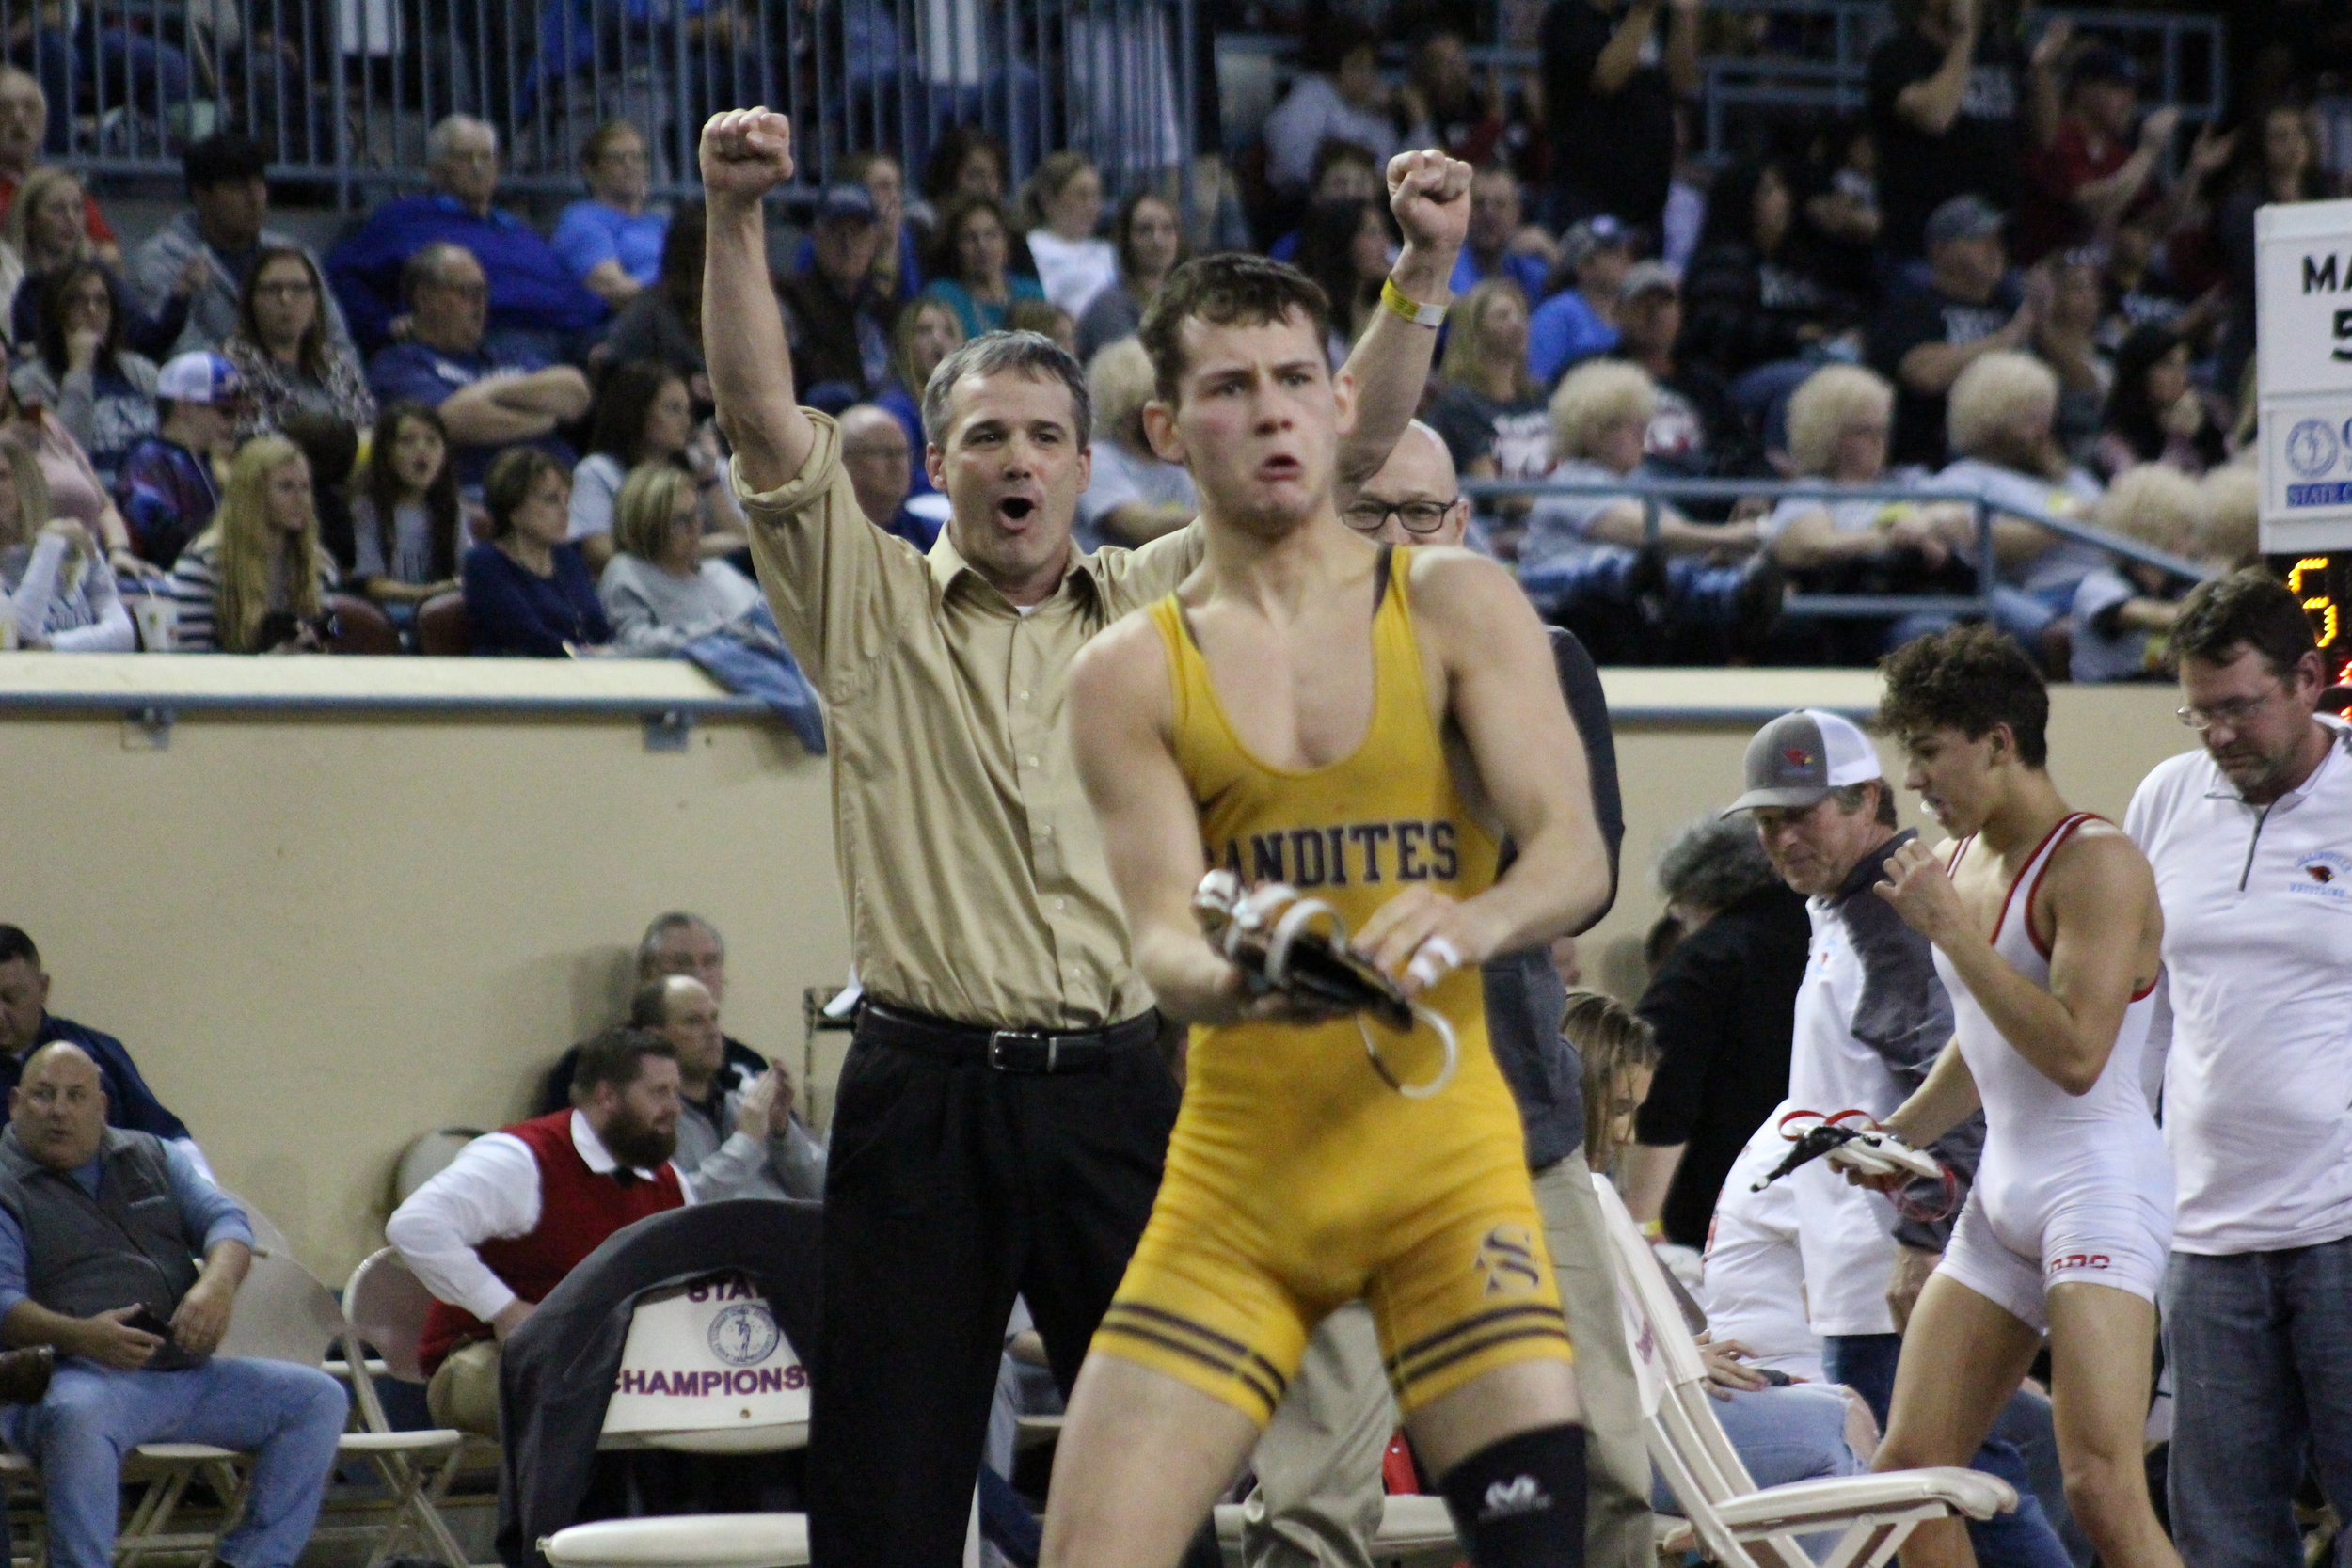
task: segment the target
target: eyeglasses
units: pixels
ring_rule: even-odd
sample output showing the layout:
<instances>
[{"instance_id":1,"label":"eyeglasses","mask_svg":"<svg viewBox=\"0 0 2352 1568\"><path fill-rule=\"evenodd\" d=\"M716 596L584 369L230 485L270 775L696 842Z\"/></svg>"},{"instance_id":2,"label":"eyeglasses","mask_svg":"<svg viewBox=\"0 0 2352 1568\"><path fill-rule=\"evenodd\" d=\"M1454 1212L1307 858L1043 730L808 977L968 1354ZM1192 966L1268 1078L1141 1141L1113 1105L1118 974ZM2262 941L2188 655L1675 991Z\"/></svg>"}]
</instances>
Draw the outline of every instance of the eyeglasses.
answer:
<instances>
[{"instance_id":1,"label":"eyeglasses","mask_svg":"<svg viewBox=\"0 0 2352 1568\"><path fill-rule=\"evenodd\" d=\"M307 280L262 283L255 287L256 295L283 300L309 296L315 293L314 286Z\"/></svg>"},{"instance_id":2,"label":"eyeglasses","mask_svg":"<svg viewBox=\"0 0 2352 1568\"><path fill-rule=\"evenodd\" d=\"M1442 526L1447 515L1457 502L1415 501L1392 504L1368 499L1356 501L1343 512L1343 520L1354 530L1368 534L1379 531L1391 515L1398 517L1406 532L1418 535L1433 534Z\"/></svg>"},{"instance_id":3,"label":"eyeglasses","mask_svg":"<svg viewBox=\"0 0 2352 1568\"><path fill-rule=\"evenodd\" d=\"M2175 709L2175 717L2181 724L2201 733L2219 723L2234 731L2240 728L2248 718L2283 690L2283 687L2275 687L2269 691L2259 695L2232 699L2207 705L2188 705Z\"/></svg>"}]
</instances>

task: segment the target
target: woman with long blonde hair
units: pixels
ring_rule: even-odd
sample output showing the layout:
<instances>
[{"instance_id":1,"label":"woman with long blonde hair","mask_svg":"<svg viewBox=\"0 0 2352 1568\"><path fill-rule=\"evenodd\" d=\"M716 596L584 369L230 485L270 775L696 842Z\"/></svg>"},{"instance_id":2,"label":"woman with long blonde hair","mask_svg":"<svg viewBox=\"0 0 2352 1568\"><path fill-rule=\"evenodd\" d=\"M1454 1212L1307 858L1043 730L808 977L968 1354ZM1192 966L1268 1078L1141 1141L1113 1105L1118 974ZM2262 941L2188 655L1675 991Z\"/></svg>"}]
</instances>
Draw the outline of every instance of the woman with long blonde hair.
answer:
<instances>
[{"instance_id":1,"label":"woman with long blonde hair","mask_svg":"<svg viewBox=\"0 0 2352 1568\"><path fill-rule=\"evenodd\" d=\"M170 579L178 610L177 641L182 650L234 652L321 651L326 598L337 584L332 558L320 543L308 459L294 442L278 435L248 439L237 452L214 522L181 556Z\"/></svg>"},{"instance_id":2,"label":"woman with long blonde hair","mask_svg":"<svg viewBox=\"0 0 2352 1568\"><path fill-rule=\"evenodd\" d=\"M21 442L0 439L0 596L12 611L17 641L22 648L63 651L128 652L135 646L135 634L101 546L82 522L51 515L50 491L37 453Z\"/></svg>"}]
</instances>

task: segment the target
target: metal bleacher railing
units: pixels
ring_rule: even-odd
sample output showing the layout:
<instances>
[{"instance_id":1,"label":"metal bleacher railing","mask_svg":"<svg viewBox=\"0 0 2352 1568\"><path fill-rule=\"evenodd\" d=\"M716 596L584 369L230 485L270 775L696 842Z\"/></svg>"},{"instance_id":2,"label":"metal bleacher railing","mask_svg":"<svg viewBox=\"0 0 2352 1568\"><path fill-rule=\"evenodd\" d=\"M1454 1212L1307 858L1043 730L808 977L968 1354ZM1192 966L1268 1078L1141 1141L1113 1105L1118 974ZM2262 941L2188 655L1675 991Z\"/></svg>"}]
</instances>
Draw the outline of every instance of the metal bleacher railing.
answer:
<instances>
[{"instance_id":1,"label":"metal bleacher railing","mask_svg":"<svg viewBox=\"0 0 2352 1568\"><path fill-rule=\"evenodd\" d=\"M1464 494L1475 498L1559 496L1638 500L1643 506L1645 534L1656 537L1665 504L1676 499L1715 501L1819 499L1826 502L1873 500L1928 505L1949 503L1966 506L1976 515L1976 593L1969 594L1842 594L1790 593L1783 603L1783 614L1796 618L1874 619L1931 614L1991 616L1998 577L1991 537L1995 519L2006 516L2035 524L2065 539L2087 544L2126 560L2148 563L2192 583L2213 575L2204 565L2078 520L1986 499L1972 492L1924 485L1846 485L1811 482L1760 482L1643 476L1619 482L1469 481L1460 485Z\"/></svg>"},{"instance_id":2,"label":"metal bleacher railing","mask_svg":"<svg viewBox=\"0 0 2352 1568\"><path fill-rule=\"evenodd\" d=\"M1181 168L1194 145L1194 0L0 0L9 56L40 78L49 100L48 157L97 174L173 175L186 141L230 124L261 139L283 179L327 187L344 208L424 181L424 135L437 118L458 110L486 118L502 132L512 191L576 191L576 149L597 122L626 116L650 134L659 197L691 191L695 135L717 108L763 103L794 115L805 181L820 182L849 151L882 148L916 164L946 126L977 122L1006 140L1018 175L1045 150L1073 147L1096 159L1114 196Z\"/></svg>"},{"instance_id":3,"label":"metal bleacher railing","mask_svg":"<svg viewBox=\"0 0 2352 1568\"><path fill-rule=\"evenodd\" d=\"M1046 150L1069 146L1095 158L1114 197L1171 176L1200 145L1194 123L1210 55L1227 104L1227 140L1239 121L1254 126L1287 74L1295 40L1201 31L1192 0L0 0L8 57L40 76L50 99L47 156L104 176L170 176L185 141L231 124L262 139L285 178L325 189L345 209L423 181L424 133L440 115L462 109L498 124L508 150L510 189L551 193L577 189L574 151L596 122L624 115L652 133L658 195L691 190L695 133L713 108L761 102L788 110L803 129L806 180L822 181L848 151L881 148L916 166L946 126L977 121L1009 143L1016 177ZM1748 47L1708 57L1702 103L1707 151L1722 156L1736 139L1731 116L1859 108L1869 49L1890 24L1886 0L1708 0L1709 16L1755 18ZM2124 45L2150 71L2149 88L2198 121L2219 111L2226 76L2218 18L2163 12L2095 11L2074 19ZM1534 70L1532 39L1503 33L1476 57L1506 74Z\"/></svg>"}]
</instances>

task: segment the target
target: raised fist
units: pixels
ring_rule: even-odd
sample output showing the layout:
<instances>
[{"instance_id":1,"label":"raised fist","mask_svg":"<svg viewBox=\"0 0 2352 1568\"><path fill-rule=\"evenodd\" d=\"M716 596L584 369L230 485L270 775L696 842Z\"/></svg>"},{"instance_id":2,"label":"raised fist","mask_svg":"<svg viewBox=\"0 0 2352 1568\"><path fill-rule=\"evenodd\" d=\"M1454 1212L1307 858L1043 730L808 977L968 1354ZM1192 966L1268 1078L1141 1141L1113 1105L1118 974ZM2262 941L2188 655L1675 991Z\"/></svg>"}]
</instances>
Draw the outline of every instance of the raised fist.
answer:
<instances>
[{"instance_id":1,"label":"raised fist","mask_svg":"<svg viewBox=\"0 0 2352 1568\"><path fill-rule=\"evenodd\" d=\"M787 116L761 107L724 111L709 119L703 131L699 150L700 171L707 194L712 198L755 202L775 188L791 181L795 169L790 123Z\"/></svg>"}]
</instances>

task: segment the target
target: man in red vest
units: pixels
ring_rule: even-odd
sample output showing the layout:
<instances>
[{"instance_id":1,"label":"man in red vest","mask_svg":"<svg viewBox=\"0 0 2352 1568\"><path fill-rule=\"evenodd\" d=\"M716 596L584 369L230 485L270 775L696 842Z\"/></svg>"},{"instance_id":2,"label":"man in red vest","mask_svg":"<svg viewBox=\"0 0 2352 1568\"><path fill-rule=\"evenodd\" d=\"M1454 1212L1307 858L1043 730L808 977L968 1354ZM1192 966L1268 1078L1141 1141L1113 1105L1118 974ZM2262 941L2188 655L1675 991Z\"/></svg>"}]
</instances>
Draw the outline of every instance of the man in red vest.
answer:
<instances>
[{"instance_id":1,"label":"man in red vest","mask_svg":"<svg viewBox=\"0 0 2352 1568\"><path fill-rule=\"evenodd\" d=\"M692 1201L685 1177L671 1164L680 1103L676 1049L658 1033L624 1026L605 1031L580 1048L572 1087L573 1108L528 1120L476 1140L399 1207L387 1225L387 1238L436 1298L420 1344L432 1418L438 1424L493 1435L498 1432L499 1345L566 1275L611 1234L634 1221Z\"/></svg>"}]
</instances>

